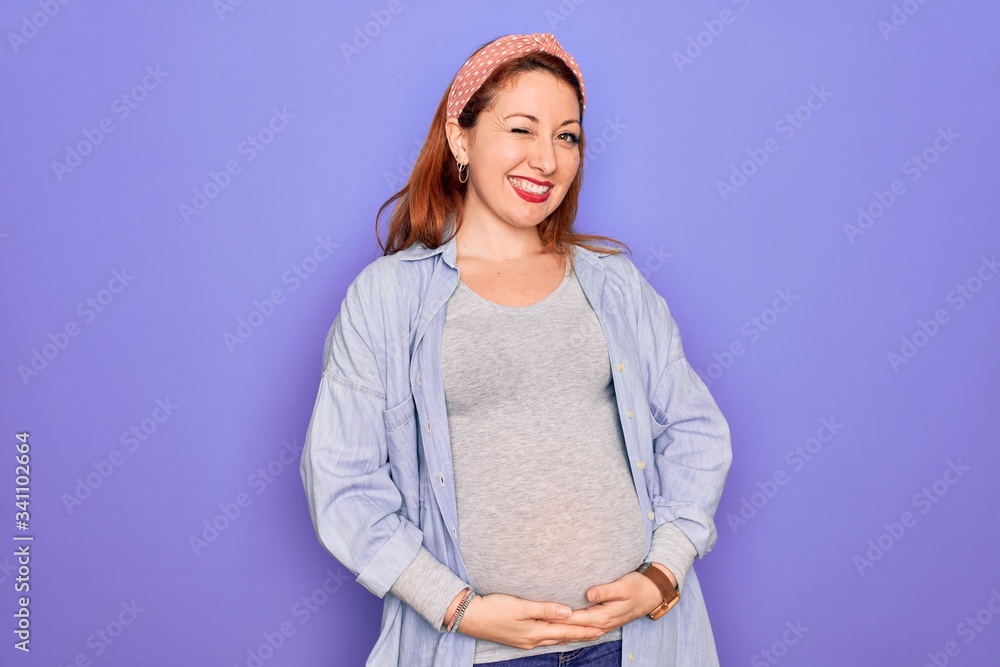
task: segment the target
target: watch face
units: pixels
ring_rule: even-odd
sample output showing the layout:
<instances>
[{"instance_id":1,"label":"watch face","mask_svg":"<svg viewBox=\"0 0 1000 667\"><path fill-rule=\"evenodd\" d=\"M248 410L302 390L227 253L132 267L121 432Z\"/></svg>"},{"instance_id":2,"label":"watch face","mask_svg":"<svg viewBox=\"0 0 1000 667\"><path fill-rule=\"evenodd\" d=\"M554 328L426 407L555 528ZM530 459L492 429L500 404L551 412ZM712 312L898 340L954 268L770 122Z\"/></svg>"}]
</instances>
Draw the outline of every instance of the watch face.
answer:
<instances>
[{"instance_id":1,"label":"watch face","mask_svg":"<svg viewBox=\"0 0 1000 667\"><path fill-rule=\"evenodd\" d=\"M679 595L675 589L671 598L665 601L648 615L649 618L653 620L657 620L665 614L675 606L676 606L679 601Z\"/></svg>"}]
</instances>

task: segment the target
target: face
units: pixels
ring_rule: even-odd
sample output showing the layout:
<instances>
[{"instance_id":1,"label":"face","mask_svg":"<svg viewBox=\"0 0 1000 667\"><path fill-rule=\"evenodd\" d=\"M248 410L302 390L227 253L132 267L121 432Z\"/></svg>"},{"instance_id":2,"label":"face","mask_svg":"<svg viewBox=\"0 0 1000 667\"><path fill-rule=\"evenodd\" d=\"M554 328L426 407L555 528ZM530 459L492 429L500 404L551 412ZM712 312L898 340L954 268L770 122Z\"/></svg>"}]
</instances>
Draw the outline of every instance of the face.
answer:
<instances>
[{"instance_id":1,"label":"face","mask_svg":"<svg viewBox=\"0 0 1000 667\"><path fill-rule=\"evenodd\" d=\"M580 166L579 138L581 129L578 101L572 87L548 72L530 71L519 76L510 87L500 91L492 108L481 112L475 127L463 131L455 121L449 121L449 137L453 150L463 163L468 163L468 176L464 218L487 224L505 224L523 228L534 227L544 220L560 205Z\"/></svg>"}]
</instances>

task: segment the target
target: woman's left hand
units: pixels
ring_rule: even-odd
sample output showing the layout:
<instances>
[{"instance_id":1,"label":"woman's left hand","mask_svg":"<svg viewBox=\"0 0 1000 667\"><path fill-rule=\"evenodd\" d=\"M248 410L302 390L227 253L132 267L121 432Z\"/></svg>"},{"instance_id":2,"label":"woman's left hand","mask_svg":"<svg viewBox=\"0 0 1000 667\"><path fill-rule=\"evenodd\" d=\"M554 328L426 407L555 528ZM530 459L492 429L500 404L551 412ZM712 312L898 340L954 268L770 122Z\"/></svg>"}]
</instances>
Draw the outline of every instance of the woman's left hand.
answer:
<instances>
[{"instance_id":1,"label":"woman's left hand","mask_svg":"<svg viewBox=\"0 0 1000 667\"><path fill-rule=\"evenodd\" d=\"M607 633L653 611L663 602L663 597L658 587L647 577L635 571L631 571L615 581L591 587L586 592L586 599L594 604L590 607L574 610L569 618L561 619L561 623L578 624L599 627ZM676 585L676 579L671 571L657 562L649 567L658 567L670 580L671 584Z\"/></svg>"}]
</instances>

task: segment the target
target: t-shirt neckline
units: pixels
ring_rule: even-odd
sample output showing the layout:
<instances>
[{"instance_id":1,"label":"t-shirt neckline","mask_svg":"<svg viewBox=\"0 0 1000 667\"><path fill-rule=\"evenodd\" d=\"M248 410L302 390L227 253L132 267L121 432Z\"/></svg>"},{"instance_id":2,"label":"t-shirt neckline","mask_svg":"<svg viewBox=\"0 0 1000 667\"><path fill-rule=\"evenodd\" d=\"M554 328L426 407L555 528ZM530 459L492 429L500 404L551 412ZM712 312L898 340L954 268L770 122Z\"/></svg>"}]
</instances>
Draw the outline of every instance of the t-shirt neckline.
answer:
<instances>
[{"instance_id":1,"label":"t-shirt neckline","mask_svg":"<svg viewBox=\"0 0 1000 667\"><path fill-rule=\"evenodd\" d=\"M459 286L465 290L477 300L484 304L496 309L508 312L524 312L538 309L556 298L565 289L573 275L572 264L568 257L567 260L563 279L559 285L551 292L537 302L523 306L513 306L497 303L485 298L476 292L462 281L459 279Z\"/></svg>"}]
</instances>

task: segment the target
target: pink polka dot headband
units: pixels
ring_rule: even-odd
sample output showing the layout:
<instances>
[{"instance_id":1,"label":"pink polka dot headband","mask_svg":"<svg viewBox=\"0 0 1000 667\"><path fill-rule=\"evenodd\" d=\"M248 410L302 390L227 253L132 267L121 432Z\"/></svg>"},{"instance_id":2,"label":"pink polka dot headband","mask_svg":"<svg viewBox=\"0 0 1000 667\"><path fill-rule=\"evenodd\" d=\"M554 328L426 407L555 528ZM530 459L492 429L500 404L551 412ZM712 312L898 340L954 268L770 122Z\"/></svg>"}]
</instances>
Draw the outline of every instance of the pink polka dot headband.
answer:
<instances>
[{"instance_id":1,"label":"pink polka dot headband","mask_svg":"<svg viewBox=\"0 0 1000 667\"><path fill-rule=\"evenodd\" d=\"M576 76L581 90L582 106L585 110L586 97L582 74L574 58L563 49L552 33L535 33L528 35L508 35L493 41L466 61L456 76L449 94L447 106L446 119L457 118L471 98L498 66L509 60L528 53L541 51L554 55L563 60Z\"/></svg>"}]
</instances>

